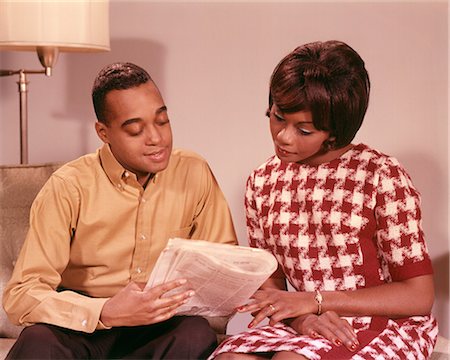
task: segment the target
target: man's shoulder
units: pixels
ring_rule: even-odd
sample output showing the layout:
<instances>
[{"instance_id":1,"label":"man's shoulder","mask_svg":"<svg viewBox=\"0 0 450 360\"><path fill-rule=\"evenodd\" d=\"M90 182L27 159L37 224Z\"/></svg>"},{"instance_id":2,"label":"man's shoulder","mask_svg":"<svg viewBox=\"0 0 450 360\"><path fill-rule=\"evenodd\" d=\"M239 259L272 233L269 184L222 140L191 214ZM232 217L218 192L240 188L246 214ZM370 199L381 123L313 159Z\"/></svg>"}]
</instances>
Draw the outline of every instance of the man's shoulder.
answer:
<instances>
[{"instance_id":1,"label":"man's shoulder","mask_svg":"<svg viewBox=\"0 0 450 360\"><path fill-rule=\"evenodd\" d=\"M63 179L68 181L77 179L88 178L97 176L96 174L101 167L99 159L98 153L91 153L82 156L76 159L69 161L64 164L54 172L53 176L59 178Z\"/></svg>"},{"instance_id":2,"label":"man's shoulder","mask_svg":"<svg viewBox=\"0 0 450 360\"><path fill-rule=\"evenodd\" d=\"M209 166L206 160L202 156L195 152L184 149L174 149L172 152L168 167L164 170L163 170L159 176L169 181L176 179L183 181L199 181L205 174L210 173Z\"/></svg>"},{"instance_id":3,"label":"man's shoulder","mask_svg":"<svg viewBox=\"0 0 450 360\"><path fill-rule=\"evenodd\" d=\"M207 163L206 159L197 153L193 151L185 149L177 148L172 151L172 160L185 162L196 162Z\"/></svg>"},{"instance_id":4,"label":"man's shoulder","mask_svg":"<svg viewBox=\"0 0 450 360\"><path fill-rule=\"evenodd\" d=\"M172 151L171 157L168 168L169 171L178 171L182 169L188 169L192 170L208 166L206 159L197 153L191 150L181 149L177 148Z\"/></svg>"}]
</instances>

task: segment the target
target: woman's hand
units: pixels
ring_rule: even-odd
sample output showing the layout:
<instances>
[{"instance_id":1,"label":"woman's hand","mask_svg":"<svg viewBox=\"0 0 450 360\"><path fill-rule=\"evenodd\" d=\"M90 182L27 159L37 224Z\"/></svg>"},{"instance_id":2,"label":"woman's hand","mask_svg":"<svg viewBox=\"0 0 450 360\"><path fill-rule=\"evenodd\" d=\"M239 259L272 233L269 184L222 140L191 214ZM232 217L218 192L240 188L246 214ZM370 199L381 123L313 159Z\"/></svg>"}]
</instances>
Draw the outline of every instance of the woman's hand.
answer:
<instances>
[{"instance_id":1,"label":"woman's hand","mask_svg":"<svg viewBox=\"0 0 450 360\"><path fill-rule=\"evenodd\" d=\"M249 304L242 306L237 309L238 312L251 312L254 318L249 325L249 329L260 323L263 319L267 317L270 319L269 324L273 326L284 319L295 318L301 315L309 313L315 313L317 310L317 305L314 299L314 292L292 292L270 288L259 290L251 297L254 301Z\"/></svg>"},{"instance_id":2,"label":"woman's hand","mask_svg":"<svg viewBox=\"0 0 450 360\"><path fill-rule=\"evenodd\" d=\"M338 346L344 345L351 351L355 351L359 344L355 331L347 321L341 318L334 311L327 311L321 315L309 314L302 315L294 319L289 325L300 334L309 336L315 338L323 337Z\"/></svg>"}]
</instances>

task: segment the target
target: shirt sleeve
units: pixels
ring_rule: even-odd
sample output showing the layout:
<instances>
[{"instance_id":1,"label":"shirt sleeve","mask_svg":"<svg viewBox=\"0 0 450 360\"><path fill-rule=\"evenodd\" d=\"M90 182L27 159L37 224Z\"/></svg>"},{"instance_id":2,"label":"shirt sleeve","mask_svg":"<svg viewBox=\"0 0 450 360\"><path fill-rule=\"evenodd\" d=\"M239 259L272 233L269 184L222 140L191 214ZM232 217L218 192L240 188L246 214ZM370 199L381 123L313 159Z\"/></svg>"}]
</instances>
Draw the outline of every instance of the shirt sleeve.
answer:
<instances>
[{"instance_id":1,"label":"shirt sleeve","mask_svg":"<svg viewBox=\"0 0 450 360\"><path fill-rule=\"evenodd\" d=\"M44 186L33 203L30 213L30 227L17 261L11 278L5 289L3 304L9 318L13 323L26 326L37 323L46 323L84 332L92 332L97 328L105 328L98 320L106 298L93 298L69 290L57 291L58 287L61 282L61 275L70 260L70 246L72 230L76 228L76 221L78 212L79 196L75 188L54 174Z\"/></svg>"},{"instance_id":2,"label":"shirt sleeve","mask_svg":"<svg viewBox=\"0 0 450 360\"><path fill-rule=\"evenodd\" d=\"M377 220L377 242L383 258L387 263L392 280L397 281L432 273L432 267L424 237L422 226L422 218L420 206L420 195L413 185L408 174L395 159L390 158L382 165L377 190L377 202L375 213Z\"/></svg>"},{"instance_id":3,"label":"shirt sleeve","mask_svg":"<svg viewBox=\"0 0 450 360\"><path fill-rule=\"evenodd\" d=\"M201 168L201 176L197 186L200 186L200 198L197 204L194 221L194 227L192 231L192 238L199 239L228 244L237 244L237 239L231 213L228 204L222 191L208 164L204 161Z\"/></svg>"}]
</instances>

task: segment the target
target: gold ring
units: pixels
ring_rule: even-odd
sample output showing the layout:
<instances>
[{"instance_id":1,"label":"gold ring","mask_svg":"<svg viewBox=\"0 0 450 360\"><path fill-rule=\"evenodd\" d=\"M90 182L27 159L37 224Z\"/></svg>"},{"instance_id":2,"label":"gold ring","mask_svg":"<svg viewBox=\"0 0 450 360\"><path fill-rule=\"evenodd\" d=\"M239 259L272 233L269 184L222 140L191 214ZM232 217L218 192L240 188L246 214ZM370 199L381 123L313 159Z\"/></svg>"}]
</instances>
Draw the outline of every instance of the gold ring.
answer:
<instances>
[{"instance_id":1,"label":"gold ring","mask_svg":"<svg viewBox=\"0 0 450 360\"><path fill-rule=\"evenodd\" d=\"M272 313L276 312L276 308L271 304L270 304L267 306L271 309Z\"/></svg>"}]
</instances>

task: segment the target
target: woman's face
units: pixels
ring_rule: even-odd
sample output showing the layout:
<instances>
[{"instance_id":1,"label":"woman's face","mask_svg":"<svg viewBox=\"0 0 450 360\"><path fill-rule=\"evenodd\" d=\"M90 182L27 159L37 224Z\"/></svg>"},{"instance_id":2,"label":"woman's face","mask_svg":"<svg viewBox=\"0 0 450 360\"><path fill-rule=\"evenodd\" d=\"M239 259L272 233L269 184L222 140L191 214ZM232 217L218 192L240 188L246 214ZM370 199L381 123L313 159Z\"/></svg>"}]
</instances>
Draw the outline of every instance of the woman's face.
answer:
<instances>
[{"instance_id":1,"label":"woman's face","mask_svg":"<svg viewBox=\"0 0 450 360\"><path fill-rule=\"evenodd\" d=\"M312 120L312 115L310 111L301 111L293 113L282 113L274 103L270 111L270 128L275 148L276 155L284 162L293 162L316 165L321 163L324 154L321 150L323 142L328 139L330 135L328 131L317 130L314 126Z\"/></svg>"}]
</instances>

